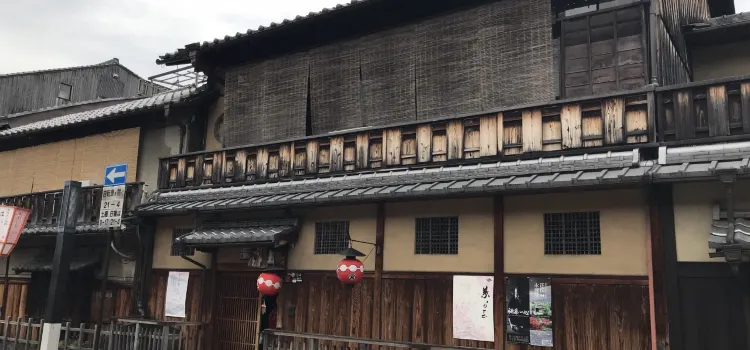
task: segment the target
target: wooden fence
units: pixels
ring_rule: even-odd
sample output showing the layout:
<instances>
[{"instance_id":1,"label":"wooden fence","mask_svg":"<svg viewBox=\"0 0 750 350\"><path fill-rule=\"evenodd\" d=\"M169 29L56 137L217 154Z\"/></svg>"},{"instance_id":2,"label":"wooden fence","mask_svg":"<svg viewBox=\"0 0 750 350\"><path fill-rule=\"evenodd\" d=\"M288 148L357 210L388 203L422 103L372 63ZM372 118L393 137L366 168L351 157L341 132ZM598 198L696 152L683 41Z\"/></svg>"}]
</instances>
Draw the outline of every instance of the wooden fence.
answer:
<instances>
[{"instance_id":1,"label":"wooden fence","mask_svg":"<svg viewBox=\"0 0 750 350\"><path fill-rule=\"evenodd\" d=\"M196 334L197 324L138 320L118 320L102 327L101 332L98 325L90 327L85 324L81 324L77 327L69 322L64 324L61 330L59 349L72 350L196 350L200 348ZM0 322L0 349L27 350L40 350L41 342L43 320L25 319L20 318L14 321L9 318Z\"/></svg>"}]
</instances>

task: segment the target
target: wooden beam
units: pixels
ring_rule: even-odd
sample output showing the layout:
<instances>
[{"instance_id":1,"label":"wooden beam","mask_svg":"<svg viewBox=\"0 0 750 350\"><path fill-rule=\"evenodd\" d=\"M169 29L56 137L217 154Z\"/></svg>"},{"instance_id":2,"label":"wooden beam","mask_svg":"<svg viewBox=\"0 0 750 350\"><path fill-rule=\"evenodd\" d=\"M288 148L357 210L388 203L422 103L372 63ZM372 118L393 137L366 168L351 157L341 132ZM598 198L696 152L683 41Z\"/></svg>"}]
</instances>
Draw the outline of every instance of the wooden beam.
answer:
<instances>
[{"instance_id":1,"label":"wooden beam","mask_svg":"<svg viewBox=\"0 0 750 350\"><path fill-rule=\"evenodd\" d=\"M742 113L743 133L750 133L750 83L743 83L741 86L741 109Z\"/></svg>"},{"instance_id":2,"label":"wooden beam","mask_svg":"<svg viewBox=\"0 0 750 350\"><path fill-rule=\"evenodd\" d=\"M381 339L381 328L382 296L382 280L384 261L383 262L384 242L385 216L385 204L381 202L377 204L376 215L376 233L375 242L376 246L375 265L374 279L372 317L372 339Z\"/></svg>"},{"instance_id":3,"label":"wooden beam","mask_svg":"<svg viewBox=\"0 0 750 350\"><path fill-rule=\"evenodd\" d=\"M675 135L678 140L695 138L696 130L696 125L695 114L693 110L693 98L692 91L677 91L673 93L673 110Z\"/></svg>"},{"instance_id":4,"label":"wooden beam","mask_svg":"<svg viewBox=\"0 0 750 350\"><path fill-rule=\"evenodd\" d=\"M344 160L344 136L335 136L330 139L330 172L337 172L345 170L343 166Z\"/></svg>"},{"instance_id":5,"label":"wooden beam","mask_svg":"<svg viewBox=\"0 0 750 350\"><path fill-rule=\"evenodd\" d=\"M369 133L361 133L357 135L356 142L357 153L356 154L356 169L367 169L369 166Z\"/></svg>"},{"instance_id":6,"label":"wooden beam","mask_svg":"<svg viewBox=\"0 0 750 350\"><path fill-rule=\"evenodd\" d=\"M386 145L385 152L385 164L389 166L401 164L401 152L402 138L401 129L395 128L391 129L386 129L386 138L384 141Z\"/></svg>"},{"instance_id":7,"label":"wooden beam","mask_svg":"<svg viewBox=\"0 0 750 350\"><path fill-rule=\"evenodd\" d=\"M306 160L307 158L306 173L309 174L317 174L318 170L318 162L319 144L317 140L312 140L307 142L306 150L307 154Z\"/></svg>"},{"instance_id":8,"label":"wooden beam","mask_svg":"<svg viewBox=\"0 0 750 350\"><path fill-rule=\"evenodd\" d=\"M582 117L581 106L577 104L564 105L561 110L562 145L562 149L579 148L582 144Z\"/></svg>"},{"instance_id":9,"label":"wooden beam","mask_svg":"<svg viewBox=\"0 0 750 350\"><path fill-rule=\"evenodd\" d=\"M494 115L480 117L480 157L494 156L497 154L498 148L497 141L498 143L498 134L497 136L498 129L497 124L498 118Z\"/></svg>"},{"instance_id":10,"label":"wooden beam","mask_svg":"<svg viewBox=\"0 0 750 350\"><path fill-rule=\"evenodd\" d=\"M525 110L522 113L522 130L523 152L531 152L542 151L543 146L542 137L542 115L541 110L537 109Z\"/></svg>"},{"instance_id":11,"label":"wooden beam","mask_svg":"<svg viewBox=\"0 0 750 350\"><path fill-rule=\"evenodd\" d=\"M504 201L503 197L499 196L494 198L493 211L494 239L494 293L493 297L494 303L493 307L494 311L495 342L494 343L496 350L501 350L505 348L505 334L504 330L505 322L505 284L504 261Z\"/></svg>"},{"instance_id":12,"label":"wooden beam","mask_svg":"<svg viewBox=\"0 0 750 350\"><path fill-rule=\"evenodd\" d=\"M619 144L624 142L624 124L623 122L625 113L625 103L623 98L613 98L611 99L607 99L603 101L603 115L605 128L604 141L605 144Z\"/></svg>"},{"instance_id":13,"label":"wooden beam","mask_svg":"<svg viewBox=\"0 0 750 350\"><path fill-rule=\"evenodd\" d=\"M448 160L462 159L463 157L464 132L463 121L461 120L452 120L448 122L446 134L447 134L448 149L447 156Z\"/></svg>"},{"instance_id":14,"label":"wooden beam","mask_svg":"<svg viewBox=\"0 0 750 350\"><path fill-rule=\"evenodd\" d=\"M730 136L729 123L728 102L725 85L709 87L707 96L708 100L708 114L709 136Z\"/></svg>"},{"instance_id":15,"label":"wooden beam","mask_svg":"<svg viewBox=\"0 0 750 350\"><path fill-rule=\"evenodd\" d=\"M432 128L430 124L422 124L417 129L417 158L419 163L423 163L430 162L432 158Z\"/></svg>"},{"instance_id":16,"label":"wooden beam","mask_svg":"<svg viewBox=\"0 0 750 350\"><path fill-rule=\"evenodd\" d=\"M672 185L668 184L652 186L649 195L649 203L650 223L653 229L651 234L654 270L653 282L654 292L654 311L656 326L655 330L657 337L667 338L665 334L669 334L670 349L684 349L684 339L682 323L680 298L674 214L673 192Z\"/></svg>"},{"instance_id":17,"label":"wooden beam","mask_svg":"<svg viewBox=\"0 0 750 350\"><path fill-rule=\"evenodd\" d=\"M496 137L497 135L497 140L498 154L502 154L503 152L504 135L503 114L502 112L501 112L497 114L497 123L496 121L497 128Z\"/></svg>"}]
</instances>

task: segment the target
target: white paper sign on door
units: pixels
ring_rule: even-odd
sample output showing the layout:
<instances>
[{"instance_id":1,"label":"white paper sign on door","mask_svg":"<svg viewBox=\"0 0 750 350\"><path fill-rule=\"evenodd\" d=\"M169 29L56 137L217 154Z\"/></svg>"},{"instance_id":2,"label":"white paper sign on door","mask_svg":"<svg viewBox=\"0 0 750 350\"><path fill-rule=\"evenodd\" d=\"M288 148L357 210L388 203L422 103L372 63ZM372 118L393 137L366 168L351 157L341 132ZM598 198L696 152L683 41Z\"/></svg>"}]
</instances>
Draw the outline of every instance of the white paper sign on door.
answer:
<instances>
[{"instance_id":1,"label":"white paper sign on door","mask_svg":"<svg viewBox=\"0 0 750 350\"><path fill-rule=\"evenodd\" d=\"M170 317L186 318L186 299L188 287L189 276L189 272L177 272L171 271L169 273L166 293L165 308L165 316Z\"/></svg>"},{"instance_id":2,"label":"white paper sign on door","mask_svg":"<svg viewBox=\"0 0 750 350\"><path fill-rule=\"evenodd\" d=\"M494 319L493 300L494 278L491 276L453 276L453 337L459 339L464 339L490 342L494 341Z\"/></svg>"}]
</instances>

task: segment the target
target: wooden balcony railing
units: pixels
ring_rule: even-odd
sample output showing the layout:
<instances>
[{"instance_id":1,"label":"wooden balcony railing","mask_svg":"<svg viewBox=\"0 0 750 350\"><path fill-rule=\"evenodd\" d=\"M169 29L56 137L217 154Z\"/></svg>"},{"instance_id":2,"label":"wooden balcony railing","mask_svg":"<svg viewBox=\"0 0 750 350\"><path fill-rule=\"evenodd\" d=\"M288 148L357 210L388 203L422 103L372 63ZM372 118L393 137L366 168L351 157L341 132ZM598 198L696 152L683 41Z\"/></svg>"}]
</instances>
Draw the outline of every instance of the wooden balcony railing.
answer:
<instances>
[{"instance_id":1,"label":"wooden balcony railing","mask_svg":"<svg viewBox=\"0 0 750 350\"><path fill-rule=\"evenodd\" d=\"M704 138L728 137L745 134L750 134L750 76L746 76L691 83L682 85L668 86L657 89L659 141L675 141L694 140Z\"/></svg>"},{"instance_id":2,"label":"wooden balcony railing","mask_svg":"<svg viewBox=\"0 0 750 350\"><path fill-rule=\"evenodd\" d=\"M402 166L431 165L463 160L500 158L582 148L643 143L655 141L651 134L654 130L651 92L641 91L599 96L595 98L569 99L541 105L519 107L486 114L444 120L420 122L376 128L366 128L327 135L283 142L180 155L160 159L159 189L180 188L266 181L331 173L343 173Z\"/></svg>"},{"instance_id":3,"label":"wooden balcony railing","mask_svg":"<svg viewBox=\"0 0 750 350\"><path fill-rule=\"evenodd\" d=\"M26 224L26 231L46 231L54 232L60 211L63 190L40 192L0 198L0 204L16 206L33 210ZM81 195L78 200L82 202L77 222L77 226L92 228L98 226L102 190L103 186L94 186L92 187L84 187ZM131 212L141 200L142 185L138 183L126 184L126 193L123 214Z\"/></svg>"}]
</instances>

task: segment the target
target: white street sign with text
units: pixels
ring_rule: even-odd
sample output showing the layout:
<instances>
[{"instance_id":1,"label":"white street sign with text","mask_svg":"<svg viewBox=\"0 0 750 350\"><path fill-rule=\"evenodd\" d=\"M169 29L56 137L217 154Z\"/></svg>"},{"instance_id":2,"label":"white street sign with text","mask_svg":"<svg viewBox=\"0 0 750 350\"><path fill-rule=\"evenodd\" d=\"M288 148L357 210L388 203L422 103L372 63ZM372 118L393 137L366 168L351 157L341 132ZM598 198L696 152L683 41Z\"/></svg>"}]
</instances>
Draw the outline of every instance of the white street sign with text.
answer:
<instances>
[{"instance_id":1,"label":"white street sign with text","mask_svg":"<svg viewBox=\"0 0 750 350\"><path fill-rule=\"evenodd\" d=\"M122 214L125 197L125 185L121 185L119 186L115 186L103 187L102 197L100 209L99 222L99 227L104 228L121 228Z\"/></svg>"}]
</instances>

